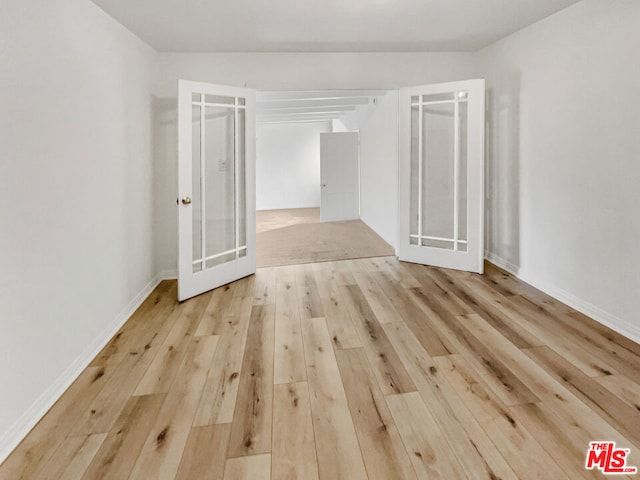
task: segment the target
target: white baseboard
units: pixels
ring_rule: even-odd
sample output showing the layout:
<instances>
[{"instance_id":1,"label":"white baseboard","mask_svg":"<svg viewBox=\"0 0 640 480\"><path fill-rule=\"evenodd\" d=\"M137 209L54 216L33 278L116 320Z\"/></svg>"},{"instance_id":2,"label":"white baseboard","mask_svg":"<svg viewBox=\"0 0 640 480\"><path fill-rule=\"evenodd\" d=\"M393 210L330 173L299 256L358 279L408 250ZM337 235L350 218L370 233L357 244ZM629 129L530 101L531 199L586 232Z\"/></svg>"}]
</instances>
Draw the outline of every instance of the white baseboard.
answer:
<instances>
[{"instance_id":1,"label":"white baseboard","mask_svg":"<svg viewBox=\"0 0 640 480\"><path fill-rule=\"evenodd\" d=\"M101 351L107 343L111 339L155 288L164 278L158 273L122 310L103 332L96 337L72 363L39 397L13 424L10 428L0 436L0 464L5 460L31 430Z\"/></svg>"},{"instance_id":2,"label":"white baseboard","mask_svg":"<svg viewBox=\"0 0 640 480\"><path fill-rule=\"evenodd\" d=\"M169 270L164 270L158 273L157 277L158 277L160 281L164 280L177 279L177 270L173 269Z\"/></svg>"},{"instance_id":3,"label":"white baseboard","mask_svg":"<svg viewBox=\"0 0 640 480\"><path fill-rule=\"evenodd\" d=\"M486 252L485 256L487 260L512 274L521 280L564 303L574 309L590 317L605 326L640 344L640 327L632 324L598 307L587 301L556 286L532 277L528 275L521 275L520 268L513 264L490 252Z\"/></svg>"},{"instance_id":4,"label":"white baseboard","mask_svg":"<svg viewBox=\"0 0 640 480\"><path fill-rule=\"evenodd\" d=\"M516 265L505 260L491 252L485 252L485 258L492 263L519 278L518 276L519 270L519 266Z\"/></svg>"}]
</instances>

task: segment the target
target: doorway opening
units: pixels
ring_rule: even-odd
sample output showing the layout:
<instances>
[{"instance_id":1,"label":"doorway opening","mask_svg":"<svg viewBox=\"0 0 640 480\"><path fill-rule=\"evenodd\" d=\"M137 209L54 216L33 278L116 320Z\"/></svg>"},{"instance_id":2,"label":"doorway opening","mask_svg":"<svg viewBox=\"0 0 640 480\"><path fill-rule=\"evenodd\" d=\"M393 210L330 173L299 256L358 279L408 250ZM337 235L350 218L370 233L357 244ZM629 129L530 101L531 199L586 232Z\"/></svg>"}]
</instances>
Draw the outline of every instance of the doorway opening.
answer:
<instances>
[{"instance_id":1,"label":"doorway opening","mask_svg":"<svg viewBox=\"0 0 640 480\"><path fill-rule=\"evenodd\" d=\"M257 134L256 157L256 198L257 266L262 267L394 255L395 249L361 217L362 175L360 125L369 119L387 92L380 90L327 91L294 91L258 92L256 99ZM365 174L365 182L370 178Z\"/></svg>"},{"instance_id":2,"label":"doorway opening","mask_svg":"<svg viewBox=\"0 0 640 480\"><path fill-rule=\"evenodd\" d=\"M319 112L306 112L308 122L331 121L331 131L322 134L338 142L325 142L333 160L327 163L332 175L321 174L321 183L326 178L352 185L347 178L359 178L357 188L327 188L327 211L360 217L349 221L360 222L396 249L400 260L479 273L483 270L484 153L485 82L481 79L403 88L377 96L363 96L361 105L351 105L353 93L344 98L334 91L316 92L317 97L302 101L326 102ZM178 206L178 297L182 300L256 272L256 90L180 80L178 100L179 191ZM292 123L303 123L305 105L296 105L287 92L277 92L282 98L262 101L260 119L266 123L286 122L285 116L291 115ZM340 121L326 116L343 115L340 107L353 109L344 114L343 126L350 114L357 117L358 133L333 131ZM320 234L316 233L296 240L283 250L288 253L296 247L302 252L312 252ZM365 234L352 232L344 236L348 246L363 246ZM317 256L287 260L285 264L314 262L330 259ZM358 149L345 147L347 138L359 138ZM346 248L337 248L338 260L350 258ZM349 152L345 160L335 159L335 152ZM327 237L332 242L341 237L332 231ZM324 219L325 206L321 199L320 218ZM284 112L271 112L279 105ZM355 256L365 256L360 250Z\"/></svg>"}]
</instances>

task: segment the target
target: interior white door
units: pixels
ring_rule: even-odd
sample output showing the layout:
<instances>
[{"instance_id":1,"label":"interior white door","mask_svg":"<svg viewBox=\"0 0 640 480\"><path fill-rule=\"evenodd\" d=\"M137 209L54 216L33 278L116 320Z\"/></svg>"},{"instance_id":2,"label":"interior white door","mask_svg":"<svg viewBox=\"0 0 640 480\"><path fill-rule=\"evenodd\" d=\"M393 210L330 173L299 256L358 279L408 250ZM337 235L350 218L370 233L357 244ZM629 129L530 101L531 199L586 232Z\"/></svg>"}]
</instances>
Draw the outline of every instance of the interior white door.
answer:
<instances>
[{"instance_id":1,"label":"interior white door","mask_svg":"<svg viewBox=\"0 0 640 480\"><path fill-rule=\"evenodd\" d=\"M321 182L321 201L320 218L322 222L355 219L359 218L359 132L341 132L339 133L320 133Z\"/></svg>"},{"instance_id":2,"label":"interior white door","mask_svg":"<svg viewBox=\"0 0 640 480\"><path fill-rule=\"evenodd\" d=\"M484 243L484 152L485 80L464 81L399 89L399 96L399 230L398 253L400 260L474 272L483 273Z\"/></svg>"},{"instance_id":3,"label":"interior white door","mask_svg":"<svg viewBox=\"0 0 640 480\"><path fill-rule=\"evenodd\" d=\"M178 296L180 301L254 273L256 268L255 219L255 94L254 90L180 80L178 87L179 198L178 203Z\"/></svg>"}]
</instances>

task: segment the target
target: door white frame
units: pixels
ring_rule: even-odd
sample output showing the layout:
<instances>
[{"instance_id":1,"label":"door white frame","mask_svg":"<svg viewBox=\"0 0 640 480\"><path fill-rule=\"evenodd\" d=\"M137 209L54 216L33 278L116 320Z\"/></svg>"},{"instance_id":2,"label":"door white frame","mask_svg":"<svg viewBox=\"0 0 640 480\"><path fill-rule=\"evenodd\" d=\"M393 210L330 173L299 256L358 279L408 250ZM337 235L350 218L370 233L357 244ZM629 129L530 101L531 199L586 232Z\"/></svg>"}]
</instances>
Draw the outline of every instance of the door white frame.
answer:
<instances>
[{"instance_id":1,"label":"door white frame","mask_svg":"<svg viewBox=\"0 0 640 480\"><path fill-rule=\"evenodd\" d=\"M255 273L256 266L255 221L255 90L181 80L178 84L178 191L179 195L178 208L178 299L181 301L217 287ZM207 106L223 106L234 110L234 162L235 248L225 252L219 252L207 258L205 250L206 213L205 206L206 191L205 176L201 174L201 236L202 252L194 262L193 241L193 207L191 203L193 185L192 156L193 151L192 110L193 105L200 106L201 116L200 124L201 132L201 172L205 169L206 154L204 113ZM244 134L244 212L238 212L239 200L239 121L239 110L244 110L245 129ZM230 105L205 102L205 95L211 95L235 98L234 103ZM235 253L235 259L206 269L206 261ZM240 245L239 230L241 213L244 213L246 245ZM201 262L202 270L194 272L194 264ZM199 103L193 101L193 94L201 94ZM244 106L240 100L244 99Z\"/></svg>"},{"instance_id":2,"label":"door white frame","mask_svg":"<svg viewBox=\"0 0 640 480\"><path fill-rule=\"evenodd\" d=\"M483 273L484 265L484 138L485 116L485 81L481 79L404 88L399 90L399 171L398 256L400 260L454 269ZM454 100L429 102L429 104L444 103L454 104L454 119L458 119L459 103L458 92L466 92L467 116L468 120L467 129L467 242L461 241L458 236L459 227L458 222L459 193L458 188L459 148L459 124L455 121L454 148L454 190L453 194L454 228L453 239L427 236L422 233L423 164L422 139L423 132L422 119L423 102L418 100L418 129L418 179L418 233L411 233L411 163L412 131L411 118L412 98L428 95L447 94L454 91ZM452 241L453 249L446 249L422 245L425 240ZM465 244L466 251L458 251L458 245Z\"/></svg>"}]
</instances>

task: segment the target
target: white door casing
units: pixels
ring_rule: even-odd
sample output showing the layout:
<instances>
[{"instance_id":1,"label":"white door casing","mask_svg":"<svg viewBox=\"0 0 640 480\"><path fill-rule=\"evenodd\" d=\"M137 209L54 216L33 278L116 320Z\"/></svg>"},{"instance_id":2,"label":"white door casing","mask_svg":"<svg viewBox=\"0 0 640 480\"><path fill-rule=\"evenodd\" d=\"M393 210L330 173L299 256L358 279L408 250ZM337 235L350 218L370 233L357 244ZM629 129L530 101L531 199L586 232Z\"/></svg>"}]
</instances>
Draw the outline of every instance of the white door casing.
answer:
<instances>
[{"instance_id":1,"label":"white door casing","mask_svg":"<svg viewBox=\"0 0 640 480\"><path fill-rule=\"evenodd\" d=\"M255 90L180 80L178 84L178 264L178 297L180 301L254 273L256 268L255 209Z\"/></svg>"},{"instance_id":2,"label":"white door casing","mask_svg":"<svg viewBox=\"0 0 640 480\"><path fill-rule=\"evenodd\" d=\"M399 227L398 254L399 260L479 273L484 273L484 159L485 81L480 79L404 88L399 90Z\"/></svg>"},{"instance_id":3,"label":"white door casing","mask_svg":"<svg viewBox=\"0 0 640 480\"><path fill-rule=\"evenodd\" d=\"M359 132L341 132L339 133L320 133L321 184L321 203L320 216L322 222L359 219L360 201L359 184L360 180L359 171Z\"/></svg>"}]
</instances>

